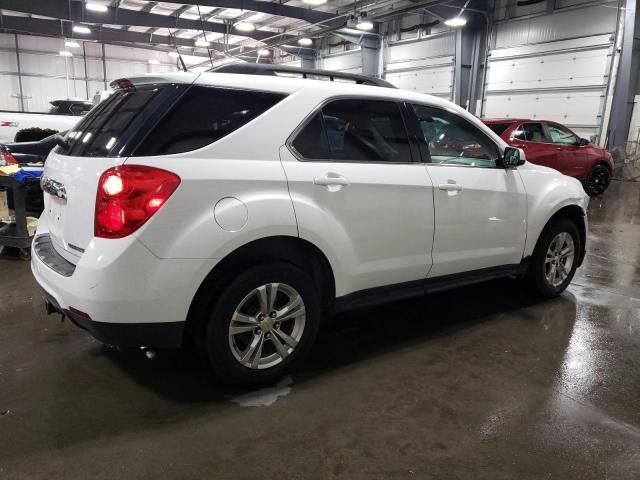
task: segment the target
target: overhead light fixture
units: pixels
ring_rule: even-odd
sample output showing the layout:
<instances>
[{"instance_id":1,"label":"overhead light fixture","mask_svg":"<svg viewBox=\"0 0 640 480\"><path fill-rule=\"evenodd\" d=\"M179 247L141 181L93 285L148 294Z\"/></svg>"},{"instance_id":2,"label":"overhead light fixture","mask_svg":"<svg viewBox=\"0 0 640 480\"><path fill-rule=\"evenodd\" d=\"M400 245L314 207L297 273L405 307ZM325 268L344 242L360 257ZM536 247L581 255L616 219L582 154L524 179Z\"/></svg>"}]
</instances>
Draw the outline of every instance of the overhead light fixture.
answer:
<instances>
[{"instance_id":1,"label":"overhead light fixture","mask_svg":"<svg viewBox=\"0 0 640 480\"><path fill-rule=\"evenodd\" d=\"M148 62L150 64L156 65L160 63L158 60L154 59L149 59Z\"/></svg>"},{"instance_id":2,"label":"overhead light fixture","mask_svg":"<svg viewBox=\"0 0 640 480\"><path fill-rule=\"evenodd\" d=\"M302 0L303 2L303 3L316 6L320 5L325 4L327 0Z\"/></svg>"},{"instance_id":3,"label":"overhead light fixture","mask_svg":"<svg viewBox=\"0 0 640 480\"><path fill-rule=\"evenodd\" d=\"M355 25L358 30L365 31L369 31L373 30L374 26L373 22L370 21L367 17L367 16L366 12L363 12L357 20Z\"/></svg>"},{"instance_id":4,"label":"overhead light fixture","mask_svg":"<svg viewBox=\"0 0 640 480\"><path fill-rule=\"evenodd\" d=\"M271 53L271 51L267 49L262 49L258 50L258 55L261 56L269 56Z\"/></svg>"},{"instance_id":5,"label":"overhead light fixture","mask_svg":"<svg viewBox=\"0 0 640 480\"><path fill-rule=\"evenodd\" d=\"M60 51L59 54L60 56L69 57L73 56L71 52L65 51Z\"/></svg>"},{"instance_id":6,"label":"overhead light fixture","mask_svg":"<svg viewBox=\"0 0 640 480\"><path fill-rule=\"evenodd\" d=\"M311 38L303 37L298 39L298 44L302 46L310 46L313 44L313 40Z\"/></svg>"},{"instance_id":7,"label":"overhead light fixture","mask_svg":"<svg viewBox=\"0 0 640 480\"><path fill-rule=\"evenodd\" d=\"M179 56L178 52L172 51L171 51L167 53L168 55L169 56L173 58L178 58Z\"/></svg>"},{"instance_id":8,"label":"overhead light fixture","mask_svg":"<svg viewBox=\"0 0 640 480\"><path fill-rule=\"evenodd\" d=\"M251 32L255 30L255 25L251 23L245 22L240 22L234 25L234 27L238 30L244 32Z\"/></svg>"},{"instance_id":9,"label":"overhead light fixture","mask_svg":"<svg viewBox=\"0 0 640 480\"><path fill-rule=\"evenodd\" d=\"M103 13L108 11L108 9L106 5L99 4L93 3L87 3L85 6L87 10L89 10Z\"/></svg>"},{"instance_id":10,"label":"overhead light fixture","mask_svg":"<svg viewBox=\"0 0 640 480\"><path fill-rule=\"evenodd\" d=\"M451 27L458 28L456 27L461 27L466 25L467 21L465 18L461 17L457 16L459 17L455 17L445 20L445 25Z\"/></svg>"},{"instance_id":11,"label":"overhead light fixture","mask_svg":"<svg viewBox=\"0 0 640 480\"><path fill-rule=\"evenodd\" d=\"M372 22L368 20L364 19L360 19L356 25L356 29L364 31L369 31L373 30L374 26Z\"/></svg>"},{"instance_id":12,"label":"overhead light fixture","mask_svg":"<svg viewBox=\"0 0 640 480\"><path fill-rule=\"evenodd\" d=\"M195 44L196 47L208 48L210 44L211 43L203 39L197 39L194 44Z\"/></svg>"},{"instance_id":13,"label":"overhead light fixture","mask_svg":"<svg viewBox=\"0 0 640 480\"><path fill-rule=\"evenodd\" d=\"M80 48L80 44L74 41L65 41L65 45L66 47L75 48Z\"/></svg>"},{"instance_id":14,"label":"overhead light fixture","mask_svg":"<svg viewBox=\"0 0 640 480\"><path fill-rule=\"evenodd\" d=\"M80 25L74 25L73 27L73 31L77 33L84 34L89 34L92 32L91 31L88 27Z\"/></svg>"}]
</instances>

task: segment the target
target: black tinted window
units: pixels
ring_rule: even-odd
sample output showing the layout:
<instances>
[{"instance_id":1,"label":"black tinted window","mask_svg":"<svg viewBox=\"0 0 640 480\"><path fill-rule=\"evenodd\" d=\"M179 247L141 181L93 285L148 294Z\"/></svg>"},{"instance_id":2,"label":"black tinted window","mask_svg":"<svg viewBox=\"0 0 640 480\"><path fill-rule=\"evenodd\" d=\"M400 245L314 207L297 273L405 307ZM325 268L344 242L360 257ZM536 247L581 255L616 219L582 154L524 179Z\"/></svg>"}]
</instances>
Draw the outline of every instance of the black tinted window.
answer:
<instances>
[{"instance_id":1,"label":"black tinted window","mask_svg":"<svg viewBox=\"0 0 640 480\"><path fill-rule=\"evenodd\" d=\"M303 157L310 159L328 159L340 161L365 161L399 163L412 162L408 138L399 107L395 102L360 100L353 100L337 100L326 105L319 114L314 117L297 136L292 145Z\"/></svg>"},{"instance_id":2,"label":"black tinted window","mask_svg":"<svg viewBox=\"0 0 640 480\"><path fill-rule=\"evenodd\" d=\"M453 113L437 108L418 105L414 106L424 137L425 142L428 146L432 163L440 163L454 165L465 165L483 167L495 167L499 154L498 148L488 136L477 127L465 119Z\"/></svg>"},{"instance_id":3,"label":"black tinted window","mask_svg":"<svg viewBox=\"0 0 640 480\"><path fill-rule=\"evenodd\" d=\"M312 159L326 159L330 158L329 153L327 137L326 133L323 127L323 121L321 113L317 113L299 133L296 137L292 144L295 149L305 158Z\"/></svg>"},{"instance_id":4,"label":"black tinted window","mask_svg":"<svg viewBox=\"0 0 640 480\"><path fill-rule=\"evenodd\" d=\"M531 123L527 124L523 124L514 132L513 137L519 140L535 142L545 142L546 139L542 124L538 123Z\"/></svg>"},{"instance_id":5,"label":"black tinted window","mask_svg":"<svg viewBox=\"0 0 640 480\"><path fill-rule=\"evenodd\" d=\"M195 150L217 141L241 127L263 113L285 97L280 94L197 86L194 86L180 99L174 107L160 122L134 152L136 156L171 154Z\"/></svg>"},{"instance_id":6,"label":"black tinted window","mask_svg":"<svg viewBox=\"0 0 640 480\"><path fill-rule=\"evenodd\" d=\"M487 125L493 132L500 136L504 133L507 128L512 124L510 123L491 123Z\"/></svg>"},{"instance_id":7,"label":"black tinted window","mask_svg":"<svg viewBox=\"0 0 640 480\"><path fill-rule=\"evenodd\" d=\"M134 91L118 90L94 109L75 127L65 136L68 146L59 150L63 155L96 157L101 156L107 157L124 154L124 146L135 141L135 133L144 130L143 126L148 128L148 122L154 112L164 106L175 97L178 87L163 86L151 86L138 88Z\"/></svg>"}]
</instances>

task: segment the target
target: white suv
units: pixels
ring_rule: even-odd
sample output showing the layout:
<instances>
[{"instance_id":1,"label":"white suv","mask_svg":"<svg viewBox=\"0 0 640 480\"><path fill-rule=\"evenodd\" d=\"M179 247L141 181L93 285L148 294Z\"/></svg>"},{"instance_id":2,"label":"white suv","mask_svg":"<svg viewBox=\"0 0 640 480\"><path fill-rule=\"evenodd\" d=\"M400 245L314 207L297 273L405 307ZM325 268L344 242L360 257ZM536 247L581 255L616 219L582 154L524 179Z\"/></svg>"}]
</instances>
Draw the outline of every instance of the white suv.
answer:
<instances>
[{"instance_id":1,"label":"white suv","mask_svg":"<svg viewBox=\"0 0 640 480\"><path fill-rule=\"evenodd\" d=\"M308 351L315 339L323 313L402 299L446 288L506 276L527 277L531 289L546 297L557 295L567 287L585 254L587 196L578 181L550 169L524 162L524 152L511 148L476 118L448 101L409 91L345 82L226 73L173 73L117 81L117 91L83 119L48 157L42 182L46 206L33 244L32 271L45 292L49 311L58 311L105 343L126 346L177 347L190 338L205 359L225 381L247 386L275 381Z\"/></svg>"}]
</instances>

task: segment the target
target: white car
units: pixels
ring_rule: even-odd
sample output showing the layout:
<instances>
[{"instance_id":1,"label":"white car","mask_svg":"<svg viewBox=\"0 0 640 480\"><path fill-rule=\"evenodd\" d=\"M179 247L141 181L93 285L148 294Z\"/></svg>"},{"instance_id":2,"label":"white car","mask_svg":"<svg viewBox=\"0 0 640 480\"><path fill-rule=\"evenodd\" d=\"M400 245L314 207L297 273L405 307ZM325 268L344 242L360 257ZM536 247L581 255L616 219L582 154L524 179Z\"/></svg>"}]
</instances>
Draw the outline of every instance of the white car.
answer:
<instances>
[{"instance_id":1,"label":"white car","mask_svg":"<svg viewBox=\"0 0 640 480\"><path fill-rule=\"evenodd\" d=\"M528 277L530 288L545 297L557 296L566 288L585 255L587 195L578 181L551 169L526 163L523 152L510 147L476 118L449 102L409 91L344 82L220 73L172 73L117 81L118 91L92 111L49 156L42 180L46 203L33 246L32 271L46 294L48 310L61 312L105 343L125 346L178 347L187 339L193 341L204 358L224 380L245 386L273 382L298 362L313 344L323 313L385 302L499 277Z\"/></svg>"}]
</instances>

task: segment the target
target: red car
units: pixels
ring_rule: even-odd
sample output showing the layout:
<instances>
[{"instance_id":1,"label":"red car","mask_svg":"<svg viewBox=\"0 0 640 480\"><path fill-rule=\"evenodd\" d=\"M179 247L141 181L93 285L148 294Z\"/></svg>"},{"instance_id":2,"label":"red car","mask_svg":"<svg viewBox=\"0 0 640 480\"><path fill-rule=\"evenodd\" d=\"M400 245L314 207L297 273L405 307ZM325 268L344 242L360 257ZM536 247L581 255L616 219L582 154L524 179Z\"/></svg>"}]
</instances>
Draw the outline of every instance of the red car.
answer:
<instances>
[{"instance_id":1,"label":"red car","mask_svg":"<svg viewBox=\"0 0 640 480\"><path fill-rule=\"evenodd\" d=\"M483 119L484 123L510 145L524 149L527 160L533 163L550 167L582 181L586 192L590 195L597 195L603 193L609 185L614 166L612 155L604 149L581 138L568 128L555 122L524 119Z\"/></svg>"}]
</instances>

